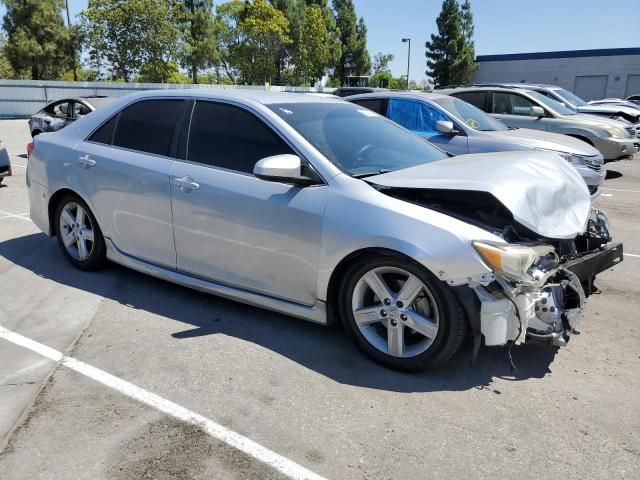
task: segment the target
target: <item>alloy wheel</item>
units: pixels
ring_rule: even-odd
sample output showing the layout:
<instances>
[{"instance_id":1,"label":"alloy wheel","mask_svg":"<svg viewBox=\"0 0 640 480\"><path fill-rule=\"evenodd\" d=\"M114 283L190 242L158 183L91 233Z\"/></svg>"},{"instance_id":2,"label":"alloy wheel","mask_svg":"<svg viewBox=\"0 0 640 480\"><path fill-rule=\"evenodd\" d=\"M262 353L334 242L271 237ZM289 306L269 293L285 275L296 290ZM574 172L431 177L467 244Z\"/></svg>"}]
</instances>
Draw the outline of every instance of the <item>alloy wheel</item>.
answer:
<instances>
[{"instance_id":1,"label":"alloy wheel","mask_svg":"<svg viewBox=\"0 0 640 480\"><path fill-rule=\"evenodd\" d=\"M415 275L403 269L395 267L378 267L368 271L356 283L352 297L352 310L354 319L358 329L368 342L379 351L392 356L405 358L419 355L430 348L438 332L440 315L433 295L427 286Z\"/></svg>"},{"instance_id":2,"label":"alloy wheel","mask_svg":"<svg viewBox=\"0 0 640 480\"><path fill-rule=\"evenodd\" d=\"M61 236L63 244L67 252L75 259L79 261L85 261L91 256L94 246L94 229L90 217L82 206L74 202L68 202L64 207L61 212L59 220L59 232Z\"/></svg>"}]
</instances>

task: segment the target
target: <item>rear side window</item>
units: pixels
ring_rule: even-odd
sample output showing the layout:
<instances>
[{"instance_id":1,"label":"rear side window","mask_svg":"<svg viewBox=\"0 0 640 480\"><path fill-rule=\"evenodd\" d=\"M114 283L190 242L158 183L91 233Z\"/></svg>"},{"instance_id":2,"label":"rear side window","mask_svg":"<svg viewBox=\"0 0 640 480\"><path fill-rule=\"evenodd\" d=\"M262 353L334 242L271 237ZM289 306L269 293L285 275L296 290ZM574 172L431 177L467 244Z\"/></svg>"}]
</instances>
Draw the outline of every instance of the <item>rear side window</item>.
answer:
<instances>
[{"instance_id":1,"label":"rear side window","mask_svg":"<svg viewBox=\"0 0 640 480\"><path fill-rule=\"evenodd\" d=\"M352 102L377 113L384 116L386 113L386 99L367 99L365 100L359 100Z\"/></svg>"},{"instance_id":2,"label":"rear side window","mask_svg":"<svg viewBox=\"0 0 640 480\"><path fill-rule=\"evenodd\" d=\"M143 152L169 156L173 136L177 122L181 119L187 104L187 100L177 99L164 99L160 100L146 100L138 102L124 109L120 114L112 145Z\"/></svg>"},{"instance_id":3,"label":"rear side window","mask_svg":"<svg viewBox=\"0 0 640 480\"><path fill-rule=\"evenodd\" d=\"M110 119L96 130L88 139L88 141L97 143L110 145L112 142L114 133L118 118L117 114Z\"/></svg>"},{"instance_id":4,"label":"rear side window","mask_svg":"<svg viewBox=\"0 0 640 480\"><path fill-rule=\"evenodd\" d=\"M252 173L256 162L261 159L273 155L294 153L290 147L261 120L251 113L241 108L227 104L208 102L197 102L192 115L187 153L187 160L241 172Z\"/></svg>"},{"instance_id":5,"label":"rear side window","mask_svg":"<svg viewBox=\"0 0 640 480\"><path fill-rule=\"evenodd\" d=\"M469 103L478 108L486 111L485 105L486 99L486 92L482 91L475 92L466 92L456 93L454 96L468 103Z\"/></svg>"}]
</instances>

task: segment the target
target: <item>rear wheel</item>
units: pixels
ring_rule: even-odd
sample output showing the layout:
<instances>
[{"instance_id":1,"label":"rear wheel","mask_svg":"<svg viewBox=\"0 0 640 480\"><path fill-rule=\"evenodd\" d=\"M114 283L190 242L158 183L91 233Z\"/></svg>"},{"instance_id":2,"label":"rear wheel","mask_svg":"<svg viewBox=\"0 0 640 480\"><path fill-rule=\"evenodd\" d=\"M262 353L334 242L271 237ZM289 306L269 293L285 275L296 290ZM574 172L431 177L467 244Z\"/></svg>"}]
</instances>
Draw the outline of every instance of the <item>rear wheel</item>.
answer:
<instances>
[{"instance_id":1,"label":"rear wheel","mask_svg":"<svg viewBox=\"0 0 640 480\"><path fill-rule=\"evenodd\" d=\"M59 245L64 255L73 265L82 270L95 270L103 266L106 260L106 248L103 236L95 218L84 201L74 195L68 195L63 198L58 205L55 216L57 224L57 236Z\"/></svg>"},{"instance_id":2,"label":"rear wheel","mask_svg":"<svg viewBox=\"0 0 640 480\"><path fill-rule=\"evenodd\" d=\"M407 259L393 256L380 256L363 258L345 275L340 292L340 313L346 328L361 349L375 360L389 367L404 370L419 370L444 364L457 352L464 338L466 330L466 319L462 307L447 287L423 267Z\"/></svg>"}]
</instances>

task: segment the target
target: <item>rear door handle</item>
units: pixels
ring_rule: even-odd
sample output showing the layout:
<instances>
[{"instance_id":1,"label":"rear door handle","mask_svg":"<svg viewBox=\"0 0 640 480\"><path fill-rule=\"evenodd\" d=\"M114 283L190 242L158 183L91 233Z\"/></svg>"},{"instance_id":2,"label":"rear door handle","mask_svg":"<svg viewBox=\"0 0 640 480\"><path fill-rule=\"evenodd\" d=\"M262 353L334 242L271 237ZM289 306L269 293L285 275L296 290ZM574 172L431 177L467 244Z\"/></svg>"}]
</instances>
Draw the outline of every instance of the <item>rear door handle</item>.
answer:
<instances>
[{"instance_id":1,"label":"rear door handle","mask_svg":"<svg viewBox=\"0 0 640 480\"><path fill-rule=\"evenodd\" d=\"M186 176L181 178L174 178L173 181L174 185L180 187L183 192L187 193L192 190L198 190L201 186L196 182L195 182L191 176Z\"/></svg>"},{"instance_id":2,"label":"rear door handle","mask_svg":"<svg viewBox=\"0 0 640 480\"><path fill-rule=\"evenodd\" d=\"M90 158L90 157L87 153L86 155L78 157L78 163L88 168L94 167L96 165L96 161Z\"/></svg>"}]
</instances>

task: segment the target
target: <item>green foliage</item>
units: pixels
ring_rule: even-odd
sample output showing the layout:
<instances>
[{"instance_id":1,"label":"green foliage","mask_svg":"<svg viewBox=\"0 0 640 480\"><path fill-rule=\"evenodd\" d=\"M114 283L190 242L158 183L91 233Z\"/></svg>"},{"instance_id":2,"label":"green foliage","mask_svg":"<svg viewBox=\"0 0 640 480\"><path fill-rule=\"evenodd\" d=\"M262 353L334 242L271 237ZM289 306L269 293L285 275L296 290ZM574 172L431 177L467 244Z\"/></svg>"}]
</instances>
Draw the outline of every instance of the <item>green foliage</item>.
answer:
<instances>
[{"instance_id":1,"label":"green foliage","mask_svg":"<svg viewBox=\"0 0 640 480\"><path fill-rule=\"evenodd\" d=\"M305 83L307 82L311 85L322 77L330 59L330 52L328 42L329 34L323 19L323 15L321 9L316 6L306 7L306 9L296 56L294 60L295 66L296 77Z\"/></svg>"},{"instance_id":2,"label":"green foliage","mask_svg":"<svg viewBox=\"0 0 640 480\"><path fill-rule=\"evenodd\" d=\"M431 34L431 41L426 42L427 69L427 74L433 78L436 86L442 86L469 83L475 69L475 53L472 39L473 33L473 18L469 0L465 0L461 7L456 0L443 0L442 9L436 21L438 31L438 35Z\"/></svg>"},{"instance_id":3,"label":"green foliage","mask_svg":"<svg viewBox=\"0 0 640 480\"><path fill-rule=\"evenodd\" d=\"M389 63L394 60L394 54L386 54L379 52L374 56L373 65L373 70L374 74L382 72L386 72L390 71L389 68Z\"/></svg>"},{"instance_id":4,"label":"green foliage","mask_svg":"<svg viewBox=\"0 0 640 480\"><path fill-rule=\"evenodd\" d=\"M240 42L235 47L234 64L244 81L251 84L259 84L272 81L276 73L276 63L284 50L292 41L289 35L289 24L285 15L264 0L255 0L251 3L246 3L238 26Z\"/></svg>"},{"instance_id":5,"label":"green foliage","mask_svg":"<svg viewBox=\"0 0 640 480\"><path fill-rule=\"evenodd\" d=\"M182 35L182 43L179 57L182 66L190 71L193 84L198 82L198 71L214 66L218 58L216 27L213 11L213 0L180 0L178 20Z\"/></svg>"},{"instance_id":6,"label":"green foliage","mask_svg":"<svg viewBox=\"0 0 640 480\"><path fill-rule=\"evenodd\" d=\"M128 82L144 67L150 78L157 82L166 82L170 74L169 62L176 57L179 34L177 12L174 2L170 0L89 0L88 8L81 13L82 31L89 51L90 65L99 70L104 67L110 70L113 76Z\"/></svg>"},{"instance_id":7,"label":"green foliage","mask_svg":"<svg viewBox=\"0 0 640 480\"><path fill-rule=\"evenodd\" d=\"M354 6L352 0L333 0L337 28L339 32L339 37L341 45L341 54L335 65L334 76L339 79L341 85L345 85L347 76L354 75L363 75L368 73L371 67L371 61L366 46L366 37L367 31L364 19L357 20Z\"/></svg>"},{"instance_id":8,"label":"green foliage","mask_svg":"<svg viewBox=\"0 0 640 480\"><path fill-rule=\"evenodd\" d=\"M189 77L180 72L178 63L169 60L164 67L165 83L184 84L189 83L190 81ZM140 74L136 77L135 82L142 83L157 83L157 72L148 64L141 69Z\"/></svg>"},{"instance_id":9,"label":"green foliage","mask_svg":"<svg viewBox=\"0 0 640 480\"><path fill-rule=\"evenodd\" d=\"M389 88L391 83L393 79L391 72L386 70L376 72L370 79L369 82L370 87L383 88Z\"/></svg>"},{"instance_id":10,"label":"green foliage","mask_svg":"<svg viewBox=\"0 0 640 480\"><path fill-rule=\"evenodd\" d=\"M3 26L8 38L4 53L14 75L18 72L29 71L31 79L58 79L74 62L73 46L76 40L74 31L66 28L61 12L64 6L64 0L4 0L6 11L3 21Z\"/></svg>"},{"instance_id":11,"label":"green foliage","mask_svg":"<svg viewBox=\"0 0 640 480\"><path fill-rule=\"evenodd\" d=\"M240 73L237 68L240 63L238 58L239 54L238 48L241 43L241 33L239 29L239 25L245 9L245 3L241 0L232 0L218 6L216 10L216 30L218 34L219 63L218 68L232 84L236 84L239 80Z\"/></svg>"}]
</instances>

